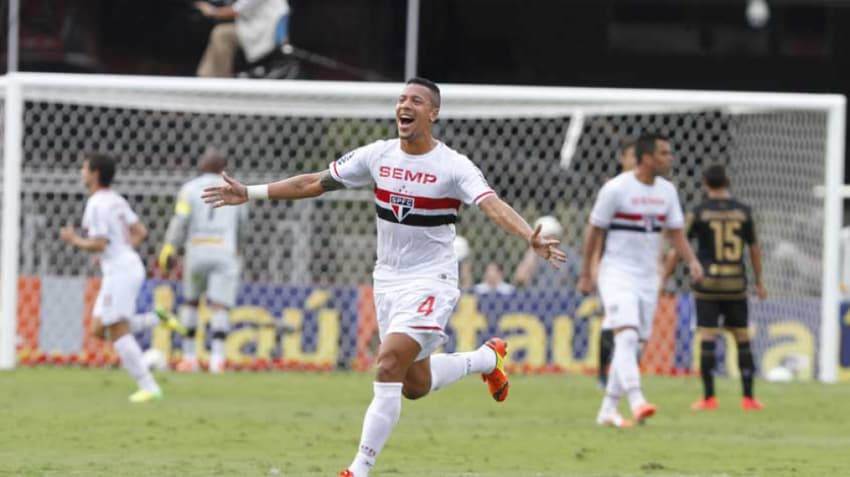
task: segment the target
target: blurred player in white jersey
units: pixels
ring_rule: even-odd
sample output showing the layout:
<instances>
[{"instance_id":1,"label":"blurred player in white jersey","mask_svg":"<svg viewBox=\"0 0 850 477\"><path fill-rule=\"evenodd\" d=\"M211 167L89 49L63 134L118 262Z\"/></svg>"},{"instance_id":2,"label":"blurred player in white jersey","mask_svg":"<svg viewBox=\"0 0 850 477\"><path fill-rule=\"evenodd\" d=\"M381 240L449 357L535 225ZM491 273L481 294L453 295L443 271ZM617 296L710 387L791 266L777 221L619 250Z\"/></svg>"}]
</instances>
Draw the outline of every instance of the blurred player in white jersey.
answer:
<instances>
[{"instance_id":1,"label":"blurred player in white jersey","mask_svg":"<svg viewBox=\"0 0 850 477\"><path fill-rule=\"evenodd\" d=\"M100 265L102 273L102 282L93 310L92 334L98 338L111 340L121 360L123 366L138 384L139 390L129 397L130 402L138 403L162 398L162 392L143 361L141 348L129 330L128 320L135 314L137 297L145 278L145 268L135 249L147 236L147 230L122 196L110 189L116 170L116 160L104 154L94 153L85 156L81 170L82 181L90 195L86 203L82 225L84 235L78 235L72 226L65 226L60 231L60 238L76 248L92 253L100 254Z\"/></svg>"},{"instance_id":2,"label":"blurred player in white jersey","mask_svg":"<svg viewBox=\"0 0 850 477\"><path fill-rule=\"evenodd\" d=\"M598 367L598 385L603 391L607 385L608 373L607 369L611 361L613 350L613 330L609 329L605 329L600 332L599 344ZM625 173L631 171L636 167L635 144L633 141L627 141L622 143L619 150L620 154L619 159L621 173ZM594 253L594 260L592 266L592 273L593 277L598 277L599 262L601 261L604 239L600 243L598 248Z\"/></svg>"},{"instance_id":3,"label":"blurred player in white jersey","mask_svg":"<svg viewBox=\"0 0 850 477\"><path fill-rule=\"evenodd\" d=\"M659 289L659 266L661 234L663 230L676 252L688 262L692 280L700 281L704 272L684 234L684 218L676 190L672 183L662 177L669 173L673 160L670 141L661 135L644 133L636 142L637 167L632 171L620 174L602 187L594 204L585 236L583 262L579 288L584 293L591 293L595 287L592 270L595 252L605 236L605 247L599 267L598 285L605 312L603 329L612 329L614 333L614 350L611 369L602 405L597 418L598 424L625 427L633 422L622 417L617 410L620 398L625 393L628 399L634 422L646 419L655 413L656 407L646 401L641 389L637 352L640 341L646 341L650 337Z\"/></svg>"},{"instance_id":4,"label":"blurred player in white jersey","mask_svg":"<svg viewBox=\"0 0 850 477\"><path fill-rule=\"evenodd\" d=\"M183 358L176 367L178 371L197 371L199 367L197 358L195 337L198 324L198 307L201 294L205 296L207 307L212 312L210 327L212 337L209 370L214 373L222 372L225 364L224 348L229 326L229 309L234 306L238 289L241 264L237 249L240 229L247 221L248 206L231 207L218 210L203 202L201 195L204 188L221 183L220 173L226 168L226 159L217 151L208 148L198 165L202 175L184 184L177 197L175 213L170 222L159 256L159 266L164 271L168 270L178 249L185 244L185 260L183 272L183 290L184 304L180 310L181 323L186 332L182 343ZM163 310L156 310L168 322L171 317Z\"/></svg>"},{"instance_id":5,"label":"blurred player in white jersey","mask_svg":"<svg viewBox=\"0 0 850 477\"><path fill-rule=\"evenodd\" d=\"M324 172L300 175L274 183L247 187L224 174L226 185L206 189L204 199L217 206L241 204L250 199L295 199L315 197L332 190L374 184L378 244L374 278L374 295L381 341L378 357L374 396L365 416L359 448L352 464L340 473L340 477L366 477L400 416L402 395L410 399L418 399L471 373L481 373L493 398L501 402L507 397L509 386L503 362L507 346L500 338L492 338L474 352L430 355L447 340L444 328L459 298L457 258L453 249L457 213L461 203L474 204L503 229L526 240L530 247L556 267L565 260L565 254L557 248L558 241L540 237L540 227L533 230L521 216L496 196L477 167L466 157L433 138L431 128L439 113L440 89L430 80L415 78L408 81L398 98L395 112L399 139L377 141L345 154Z\"/></svg>"}]
</instances>

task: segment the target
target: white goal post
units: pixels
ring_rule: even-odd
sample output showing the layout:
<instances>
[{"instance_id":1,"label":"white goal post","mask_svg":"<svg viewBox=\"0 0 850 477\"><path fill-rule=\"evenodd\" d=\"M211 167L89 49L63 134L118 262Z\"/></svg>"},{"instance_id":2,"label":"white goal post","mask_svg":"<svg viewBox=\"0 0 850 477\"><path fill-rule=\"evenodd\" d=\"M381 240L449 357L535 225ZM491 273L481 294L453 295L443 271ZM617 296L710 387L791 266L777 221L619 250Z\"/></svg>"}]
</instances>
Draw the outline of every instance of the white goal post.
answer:
<instances>
[{"instance_id":1,"label":"white goal post","mask_svg":"<svg viewBox=\"0 0 850 477\"><path fill-rule=\"evenodd\" d=\"M735 191L768 216L761 234L782 259L789 249L806 251L817 258L819 270L807 290L775 271L776 307L804 306L806 295L820 302L820 315L810 327L816 330L818 379L825 382L837 381L839 349L839 234L842 226L845 129L845 97L837 95L445 84L437 137L479 162L498 192L506 196L528 220L552 212L568 230L562 241L577 249L592 197L604 178L615 172L615 152L621 141L647 129L670 131L680 163L674 164L674 177L688 209L698 197L701 164L719 160L730 165ZM2 315L0 319L0 370L16 367L20 275L67 277L86 265L48 243L35 245L30 241L63 220L79 222L78 208L56 203L82 200L81 190L74 190L77 167L70 153L87 149L116 150L123 156L146 157L131 160L124 190L153 211L164 199L154 195L173 196L180 181L192 176L183 159L215 141L232 155L251 156L237 163L237 174L248 180L265 180L326 166L338 154L387 133L400 83L238 80L125 76L13 73L0 79L4 112L2 223ZM267 234L288 233L292 249L280 256L292 276L275 276L267 264L276 257L272 241L253 243L246 267L247 281L339 285L368 283L368 270L373 251L367 212L336 215L331 205L289 210L262 208L264 218L277 225ZM510 265L521 259L522 247L494 242L483 222L467 211L468 220L457 227L478 249L477 273L488 260ZM296 223L312 220L304 217L322 217L310 233L333 245L340 235L352 238L354 251L334 255L309 249L311 239L295 237ZM365 212L371 200L368 191L348 191L323 200L362 204ZM818 221L819 244L800 237L808 231L784 231L805 226L805 219ZM160 240L168 218L153 218L152 243ZM799 201L801 196L809 207L784 218L782 207ZM155 252L156 242L142 251L149 257ZM543 359L556 355L554 343ZM254 137L278 141L269 146ZM544 319L543 326L548 334L553 325ZM290 157L271 157L283 150ZM264 122L274 122L269 133ZM50 225L42 230L38 220Z\"/></svg>"}]
</instances>

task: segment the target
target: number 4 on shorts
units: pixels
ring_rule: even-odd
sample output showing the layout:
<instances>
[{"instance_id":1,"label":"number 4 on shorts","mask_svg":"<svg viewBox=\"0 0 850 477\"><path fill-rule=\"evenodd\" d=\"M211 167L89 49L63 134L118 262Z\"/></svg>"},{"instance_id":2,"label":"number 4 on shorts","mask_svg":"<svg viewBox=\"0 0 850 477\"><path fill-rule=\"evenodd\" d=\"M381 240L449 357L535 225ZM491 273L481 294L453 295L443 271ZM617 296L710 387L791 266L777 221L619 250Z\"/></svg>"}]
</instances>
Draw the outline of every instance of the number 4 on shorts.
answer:
<instances>
[{"instance_id":1,"label":"number 4 on shorts","mask_svg":"<svg viewBox=\"0 0 850 477\"><path fill-rule=\"evenodd\" d=\"M428 296L420 305L416 312L421 313L426 316L430 315L434 311L435 296Z\"/></svg>"}]
</instances>

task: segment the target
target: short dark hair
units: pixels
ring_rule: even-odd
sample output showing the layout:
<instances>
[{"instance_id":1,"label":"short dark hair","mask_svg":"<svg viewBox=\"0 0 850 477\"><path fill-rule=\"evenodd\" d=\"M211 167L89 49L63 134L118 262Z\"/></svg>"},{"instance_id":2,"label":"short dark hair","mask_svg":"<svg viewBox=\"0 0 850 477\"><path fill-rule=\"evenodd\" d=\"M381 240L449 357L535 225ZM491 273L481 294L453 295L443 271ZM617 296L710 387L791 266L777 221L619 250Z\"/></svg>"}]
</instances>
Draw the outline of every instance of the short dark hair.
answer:
<instances>
[{"instance_id":1,"label":"short dark hair","mask_svg":"<svg viewBox=\"0 0 850 477\"><path fill-rule=\"evenodd\" d=\"M208 147L202 155L198 165L199 171L207 173L219 173L225 170L227 165L226 156L217 149L213 147Z\"/></svg>"},{"instance_id":2,"label":"short dark hair","mask_svg":"<svg viewBox=\"0 0 850 477\"><path fill-rule=\"evenodd\" d=\"M88 163L89 170L99 172L98 182L101 187L109 187L114 179L116 172L116 160L108 154L97 152L93 153L84 154L84 161Z\"/></svg>"},{"instance_id":3,"label":"short dark hair","mask_svg":"<svg viewBox=\"0 0 850 477\"><path fill-rule=\"evenodd\" d=\"M711 189L722 189L729 186L729 180L726 174L725 166L719 163L715 163L708 166L703 172L703 180L706 186Z\"/></svg>"},{"instance_id":4,"label":"short dark hair","mask_svg":"<svg viewBox=\"0 0 850 477\"><path fill-rule=\"evenodd\" d=\"M642 133L635 142L635 151L637 163L640 163L643 155L655 153L656 141L665 141L670 142L669 138L661 134L653 132Z\"/></svg>"},{"instance_id":5,"label":"short dark hair","mask_svg":"<svg viewBox=\"0 0 850 477\"><path fill-rule=\"evenodd\" d=\"M629 148L632 148L636 146L636 144L634 140L630 139L626 139L621 142L619 149L619 151L621 155L626 152Z\"/></svg>"},{"instance_id":6,"label":"short dark hair","mask_svg":"<svg viewBox=\"0 0 850 477\"><path fill-rule=\"evenodd\" d=\"M432 104L436 107L440 107L441 103L441 95L440 90L436 83L432 81L425 78L419 77L413 77L408 80L406 84L414 84L423 86L427 88L431 93L431 100Z\"/></svg>"}]
</instances>

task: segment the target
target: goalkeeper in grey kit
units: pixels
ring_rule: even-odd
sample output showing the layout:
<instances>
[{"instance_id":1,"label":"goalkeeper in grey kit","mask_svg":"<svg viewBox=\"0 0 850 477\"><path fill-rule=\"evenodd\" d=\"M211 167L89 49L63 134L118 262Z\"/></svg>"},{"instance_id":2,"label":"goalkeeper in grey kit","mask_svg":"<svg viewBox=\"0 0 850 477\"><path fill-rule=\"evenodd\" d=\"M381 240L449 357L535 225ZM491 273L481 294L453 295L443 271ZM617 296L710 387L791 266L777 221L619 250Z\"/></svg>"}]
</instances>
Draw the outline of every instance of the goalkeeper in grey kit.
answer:
<instances>
[{"instance_id":1,"label":"goalkeeper in grey kit","mask_svg":"<svg viewBox=\"0 0 850 477\"><path fill-rule=\"evenodd\" d=\"M182 186L177 198L174 215L171 220L159 256L159 266L164 271L168 271L179 248L185 245L185 260L183 274L183 293L184 303L180 310L180 323L185 330L182 346L183 357L176 367L178 371L194 372L199 369L195 340L198 324L198 307L201 294L205 297L207 307L211 313L210 331L212 336L209 370L214 373L223 372L225 365L224 343L229 329L229 309L234 306L239 285L241 262L237 252L240 230L247 220L248 208L244 205L238 207L217 209L207 204L200 198L202 189L220 183L220 174L226 167L226 158L216 150L208 149L200 160L199 167L202 174ZM177 319L164 310L157 310L157 314L173 328L178 329Z\"/></svg>"}]
</instances>

